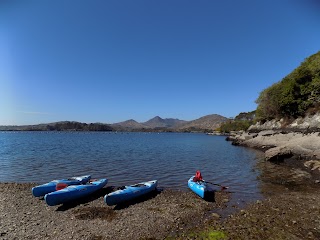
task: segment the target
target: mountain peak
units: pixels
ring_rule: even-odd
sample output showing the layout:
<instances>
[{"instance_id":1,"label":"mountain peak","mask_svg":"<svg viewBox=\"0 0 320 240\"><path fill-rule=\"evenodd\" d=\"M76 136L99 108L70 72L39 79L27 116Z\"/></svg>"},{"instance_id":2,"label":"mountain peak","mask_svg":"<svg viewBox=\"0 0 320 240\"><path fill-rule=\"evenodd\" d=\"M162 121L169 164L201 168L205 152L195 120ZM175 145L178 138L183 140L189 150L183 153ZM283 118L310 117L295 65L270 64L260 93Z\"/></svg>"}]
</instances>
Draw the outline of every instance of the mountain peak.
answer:
<instances>
[{"instance_id":1,"label":"mountain peak","mask_svg":"<svg viewBox=\"0 0 320 240\"><path fill-rule=\"evenodd\" d=\"M155 116L155 117L149 120L149 121L154 120L161 120L159 121L164 120L159 116Z\"/></svg>"},{"instance_id":2,"label":"mountain peak","mask_svg":"<svg viewBox=\"0 0 320 240\"><path fill-rule=\"evenodd\" d=\"M155 117L143 123L145 125L151 128L174 128L181 124L186 122L178 119L166 118L164 119L158 116L155 116Z\"/></svg>"}]
</instances>

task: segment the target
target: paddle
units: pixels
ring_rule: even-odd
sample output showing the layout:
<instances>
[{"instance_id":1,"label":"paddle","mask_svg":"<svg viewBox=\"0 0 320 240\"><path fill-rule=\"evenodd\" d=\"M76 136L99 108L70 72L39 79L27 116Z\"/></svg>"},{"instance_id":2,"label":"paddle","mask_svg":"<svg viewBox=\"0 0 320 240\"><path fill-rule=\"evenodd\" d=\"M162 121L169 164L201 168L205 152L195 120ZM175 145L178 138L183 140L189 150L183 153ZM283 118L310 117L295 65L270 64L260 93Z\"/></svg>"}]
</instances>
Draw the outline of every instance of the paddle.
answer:
<instances>
[{"instance_id":1,"label":"paddle","mask_svg":"<svg viewBox=\"0 0 320 240\"><path fill-rule=\"evenodd\" d=\"M229 187L220 185L221 184L218 184L206 181L202 180L205 182L213 185L220 186L222 191L223 190L230 188Z\"/></svg>"}]
</instances>

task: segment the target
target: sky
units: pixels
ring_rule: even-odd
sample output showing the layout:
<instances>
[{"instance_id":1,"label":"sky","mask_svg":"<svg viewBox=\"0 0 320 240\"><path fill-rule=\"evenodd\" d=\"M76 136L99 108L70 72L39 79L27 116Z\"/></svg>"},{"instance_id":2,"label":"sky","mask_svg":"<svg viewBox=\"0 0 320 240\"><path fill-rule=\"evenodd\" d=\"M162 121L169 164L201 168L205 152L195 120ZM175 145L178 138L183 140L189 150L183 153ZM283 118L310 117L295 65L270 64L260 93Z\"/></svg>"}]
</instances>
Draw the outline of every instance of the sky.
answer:
<instances>
[{"instance_id":1,"label":"sky","mask_svg":"<svg viewBox=\"0 0 320 240\"><path fill-rule=\"evenodd\" d=\"M100 0L86 1L78 0L32 1L0 0L0 125L20 125L46 123L60 121L68 121L113 123L133 119L139 122L144 122L156 116L186 120L193 120L209 114L219 114L226 117L234 117L241 112L256 110L255 101L262 90L281 80L309 56L320 51L320 2L315 0L231 0L203 0L199 1L183 0Z\"/></svg>"}]
</instances>

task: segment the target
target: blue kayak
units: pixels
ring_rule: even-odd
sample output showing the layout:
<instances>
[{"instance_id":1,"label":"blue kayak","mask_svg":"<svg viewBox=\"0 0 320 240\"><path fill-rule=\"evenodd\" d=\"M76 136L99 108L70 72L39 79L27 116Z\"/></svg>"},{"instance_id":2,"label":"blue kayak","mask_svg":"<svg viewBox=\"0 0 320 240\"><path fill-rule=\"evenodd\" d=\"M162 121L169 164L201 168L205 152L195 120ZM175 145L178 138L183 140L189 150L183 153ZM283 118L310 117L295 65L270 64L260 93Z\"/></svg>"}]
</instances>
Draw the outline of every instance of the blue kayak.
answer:
<instances>
[{"instance_id":1,"label":"blue kayak","mask_svg":"<svg viewBox=\"0 0 320 240\"><path fill-rule=\"evenodd\" d=\"M204 181L196 182L193 181L194 176L192 176L188 181L188 187L195 193L202 198L207 198L211 196L213 192L212 188L205 182Z\"/></svg>"},{"instance_id":2,"label":"blue kayak","mask_svg":"<svg viewBox=\"0 0 320 240\"><path fill-rule=\"evenodd\" d=\"M84 184L88 182L91 178L91 176L90 175L85 175L87 176L73 177L68 179L54 180L48 183L42 185L36 186L32 188L32 193L35 197L39 197L43 196L48 193L56 191L57 184L65 184L69 186L70 185L75 185Z\"/></svg>"},{"instance_id":3,"label":"blue kayak","mask_svg":"<svg viewBox=\"0 0 320 240\"><path fill-rule=\"evenodd\" d=\"M49 206L53 206L64 203L84 197L89 195L104 187L107 184L108 180L106 179L100 179L88 183L84 185L75 185L69 186L61 190L53 192L46 194L44 198L46 202Z\"/></svg>"},{"instance_id":4,"label":"blue kayak","mask_svg":"<svg viewBox=\"0 0 320 240\"><path fill-rule=\"evenodd\" d=\"M157 186L157 180L153 180L153 181L144 182L133 185L127 186L125 186L120 189L109 194L105 195L104 200L106 204L110 206L118 204L123 202L128 201L146 194L151 192L155 190Z\"/></svg>"}]
</instances>

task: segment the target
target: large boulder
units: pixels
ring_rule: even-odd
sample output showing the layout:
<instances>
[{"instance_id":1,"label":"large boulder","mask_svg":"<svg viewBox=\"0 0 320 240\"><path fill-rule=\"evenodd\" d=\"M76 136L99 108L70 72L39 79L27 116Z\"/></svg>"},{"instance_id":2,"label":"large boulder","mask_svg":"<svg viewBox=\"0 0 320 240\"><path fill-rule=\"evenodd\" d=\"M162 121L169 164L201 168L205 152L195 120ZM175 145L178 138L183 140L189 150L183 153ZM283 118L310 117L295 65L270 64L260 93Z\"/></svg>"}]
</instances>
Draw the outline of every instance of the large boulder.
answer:
<instances>
[{"instance_id":1,"label":"large boulder","mask_svg":"<svg viewBox=\"0 0 320 240\"><path fill-rule=\"evenodd\" d=\"M289 158L293 156L292 152L291 150L284 147L273 147L275 148L268 149L265 153L265 159L268 161L276 162L280 162L284 160L285 158Z\"/></svg>"}]
</instances>

